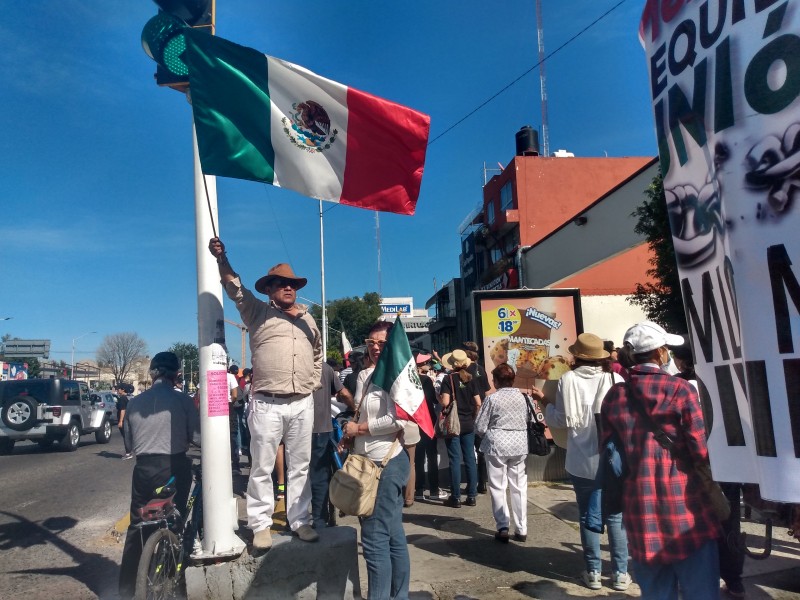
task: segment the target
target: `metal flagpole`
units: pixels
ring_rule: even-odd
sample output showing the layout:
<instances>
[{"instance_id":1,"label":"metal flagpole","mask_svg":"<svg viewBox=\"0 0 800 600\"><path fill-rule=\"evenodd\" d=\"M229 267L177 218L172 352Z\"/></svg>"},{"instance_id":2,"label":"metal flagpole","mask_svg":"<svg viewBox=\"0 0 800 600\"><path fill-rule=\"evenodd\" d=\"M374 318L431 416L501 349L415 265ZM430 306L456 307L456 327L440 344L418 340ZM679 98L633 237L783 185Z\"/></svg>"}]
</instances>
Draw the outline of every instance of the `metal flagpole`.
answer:
<instances>
[{"instance_id":1,"label":"metal flagpole","mask_svg":"<svg viewBox=\"0 0 800 600\"><path fill-rule=\"evenodd\" d=\"M377 255L377 264L378 286L378 293L382 300L381 266L381 250L380 231L379 212L375 211L376 233Z\"/></svg>"},{"instance_id":2,"label":"metal flagpole","mask_svg":"<svg viewBox=\"0 0 800 600\"><path fill-rule=\"evenodd\" d=\"M321 303L322 325L322 356L324 361L327 357L327 347L328 333L326 307L325 280L324 242L323 209L322 200L319 200L320 232L320 252L321 274Z\"/></svg>"}]
</instances>

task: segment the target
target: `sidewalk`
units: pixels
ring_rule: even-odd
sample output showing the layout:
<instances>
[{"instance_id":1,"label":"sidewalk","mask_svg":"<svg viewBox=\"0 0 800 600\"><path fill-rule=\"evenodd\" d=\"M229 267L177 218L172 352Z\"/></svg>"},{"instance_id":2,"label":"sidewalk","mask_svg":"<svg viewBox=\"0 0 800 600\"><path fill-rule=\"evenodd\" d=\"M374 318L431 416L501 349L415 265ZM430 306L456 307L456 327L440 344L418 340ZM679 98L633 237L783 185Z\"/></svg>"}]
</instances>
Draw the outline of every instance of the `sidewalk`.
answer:
<instances>
[{"instance_id":1,"label":"sidewalk","mask_svg":"<svg viewBox=\"0 0 800 600\"><path fill-rule=\"evenodd\" d=\"M439 600L495 599L506 600L529 598L555 599L582 597L630 598L641 595L635 582L626 593L611 590L608 554L604 554L603 590L592 591L582 585L579 578L583 568L574 492L568 483L531 483L528 496L528 540L524 543L500 544L494 540L495 528L488 494L479 495L477 507L447 508L438 501L418 501L403 511L411 562L411 598ZM772 557L764 561L745 560L745 582L748 600L800 598L800 545L786 535L786 530L775 528ZM752 548L758 548L765 528L743 523L743 527L750 532L748 542ZM360 578L362 594L366 598L366 566L360 556ZM357 518L346 517L339 521L358 528Z\"/></svg>"},{"instance_id":2,"label":"sidewalk","mask_svg":"<svg viewBox=\"0 0 800 600\"><path fill-rule=\"evenodd\" d=\"M455 600L490 599L505 600L539 598L549 600L586 597L602 597L611 599L638 598L641 592L634 582L625 593L611 590L607 548L604 544L603 590L590 591L579 580L583 567L578 526L578 513L572 486L565 482L533 482L528 485L528 538L526 542L502 544L494 540L495 528L488 494L479 494L477 507L448 508L439 501L416 501L413 506L404 509L404 521L411 562L410 597L415 600ZM748 600L777 599L781 600L800 599L800 544L788 536L785 527L773 529L772 555L764 561L745 559L744 578ZM748 546L757 551L763 547L764 525L742 521L743 530L748 531ZM276 507L274 532L286 532L284 506L281 500ZM367 572L359 544L359 570L361 594L366 599ZM351 517L338 518L338 524L359 528L358 519ZM240 525L244 525L244 499L239 497ZM730 598L721 590L720 598Z\"/></svg>"}]
</instances>

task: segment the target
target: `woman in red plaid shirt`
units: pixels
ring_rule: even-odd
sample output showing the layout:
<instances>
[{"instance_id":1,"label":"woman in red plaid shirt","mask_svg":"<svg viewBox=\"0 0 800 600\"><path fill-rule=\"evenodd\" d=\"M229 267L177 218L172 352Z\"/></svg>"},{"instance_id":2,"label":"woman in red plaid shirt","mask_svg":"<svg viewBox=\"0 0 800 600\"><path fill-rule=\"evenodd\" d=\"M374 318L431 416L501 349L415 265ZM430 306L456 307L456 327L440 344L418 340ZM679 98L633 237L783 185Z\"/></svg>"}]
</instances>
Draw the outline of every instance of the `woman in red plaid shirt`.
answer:
<instances>
[{"instance_id":1,"label":"woman in red plaid shirt","mask_svg":"<svg viewBox=\"0 0 800 600\"><path fill-rule=\"evenodd\" d=\"M627 533L633 571L644 598L677 599L679 587L683 598L698 600L719 599L719 565L716 541L722 530L702 489L702 484L691 466L693 462L709 461L702 412L697 392L687 381L667 374L660 368L670 361L668 346L683 344L683 337L669 334L657 324L646 321L629 328L623 341L634 362L628 383L615 385L605 398L601 407L602 445L616 432L627 462L628 475L624 483L623 520ZM658 428L664 431L674 442L671 450L664 449L654 437L653 429L635 403L639 403Z\"/></svg>"}]
</instances>

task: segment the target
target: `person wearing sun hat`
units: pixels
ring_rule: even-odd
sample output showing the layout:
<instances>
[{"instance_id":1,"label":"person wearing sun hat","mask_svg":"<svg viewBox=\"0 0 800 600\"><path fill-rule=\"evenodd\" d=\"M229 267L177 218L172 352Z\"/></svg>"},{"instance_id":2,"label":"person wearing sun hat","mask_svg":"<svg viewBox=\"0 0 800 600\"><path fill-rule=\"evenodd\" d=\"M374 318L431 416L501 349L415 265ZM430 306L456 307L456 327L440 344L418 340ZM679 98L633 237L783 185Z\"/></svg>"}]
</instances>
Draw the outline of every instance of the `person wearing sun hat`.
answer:
<instances>
[{"instance_id":1,"label":"person wearing sun hat","mask_svg":"<svg viewBox=\"0 0 800 600\"><path fill-rule=\"evenodd\" d=\"M604 348L603 339L592 333L582 333L568 349L574 360L572 370L564 374L559 380L554 404L548 404L545 399L545 421L554 427L567 428L567 441L565 467L572 480L580 515L580 535L586 569L582 574L582 580L589 589L598 590L602 588L601 573L600 534L587 528L587 512L593 499L598 497L599 493L596 477L600 461L596 415L600 413L601 404L608 390L616 383L624 382L622 377L611 372L609 359L611 355ZM629 587L627 540L622 524L622 514L616 513L607 515L607 521L612 567L611 588L621 591Z\"/></svg>"},{"instance_id":2,"label":"person wearing sun hat","mask_svg":"<svg viewBox=\"0 0 800 600\"><path fill-rule=\"evenodd\" d=\"M460 426L460 435L445 440L449 460L451 480L451 496L445 501L445 505L455 508L461 508L461 464L463 459L467 478L467 506L475 506L477 493L477 468L475 450L475 438L474 421L481 404L481 400L477 383L469 372L471 361L464 350L456 349L442 357L442 364L453 371L446 375L441 382L440 402L446 409L455 398Z\"/></svg>"},{"instance_id":3,"label":"person wearing sun hat","mask_svg":"<svg viewBox=\"0 0 800 600\"><path fill-rule=\"evenodd\" d=\"M614 386L603 401L601 409L602 445L616 434L626 460L628 473L623 485L623 522L627 532L632 568L644 598L678 598L678 589L684 598L718 598L720 573L717 540L721 533L720 523L705 495L700 477L690 465L708 462L704 422L697 392L688 381L665 373L662 368L669 360L669 346L682 345L683 337L669 333L656 323L646 320L628 329L624 337L624 348L633 361L627 385ZM652 433L660 429L674 441L670 450L663 448Z\"/></svg>"},{"instance_id":4,"label":"person wearing sun hat","mask_svg":"<svg viewBox=\"0 0 800 600\"><path fill-rule=\"evenodd\" d=\"M222 283L229 298L234 301L244 324L249 331L253 374L248 425L251 434L250 471L246 498L248 527L254 532L253 547L257 550L267 550L273 545L270 531L275 504L272 477L279 445L283 439L287 455L292 458L288 462L286 501L288 526L302 541L317 542L320 537L311 525L311 487L308 479L314 418L314 405L312 392L321 386L322 362L322 343L320 333L306 306L296 303L297 291L307 284L306 278L296 276L289 264L281 263L273 266L266 275L256 281L255 290L269 297L269 303L259 299L244 286L228 260L224 244L216 237L209 240L209 251L216 258Z\"/></svg>"}]
</instances>

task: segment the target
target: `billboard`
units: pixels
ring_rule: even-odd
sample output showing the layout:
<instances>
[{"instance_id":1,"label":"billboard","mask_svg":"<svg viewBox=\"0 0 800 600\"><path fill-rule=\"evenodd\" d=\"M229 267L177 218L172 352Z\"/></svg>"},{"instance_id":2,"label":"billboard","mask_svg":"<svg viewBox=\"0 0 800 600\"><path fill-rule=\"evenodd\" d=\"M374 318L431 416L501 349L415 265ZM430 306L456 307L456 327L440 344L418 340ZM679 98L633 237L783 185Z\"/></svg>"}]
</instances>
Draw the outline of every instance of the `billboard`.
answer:
<instances>
[{"instance_id":1,"label":"billboard","mask_svg":"<svg viewBox=\"0 0 800 600\"><path fill-rule=\"evenodd\" d=\"M760 483L763 498L787 502L800 502L800 242L797 230L800 220L800 41L800 1L704 2L647 0L639 27L648 65L660 162L683 298L709 432L708 443L714 479L721 481Z\"/></svg>"},{"instance_id":2,"label":"billboard","mask_svg":"<svg viewBox=\"0 0 800 600\"><path fill-rule=\"evenodd\" d=\"M0 380L22 380L28 378L28 363L16 363L0 362Z\"/></svg>"},{"instance_id":3,"label":"billboard","mask_svg":"<svg viewBox=\"0 0 800 600\"><path fill-rule=\"evenodd\" d=\"M6 358L29 358L33 357L40 358L49 358L50 340L22 340L17 339L4 342L3 347L3 353Z\"/></svg>"},{"instance_id":4,"label":"billboard","mask_svg":"<svg viewBox=\"0 0 800 600\"><path fill-rule=\"evenodd\" d=\"M481 350L484 369L489 374L498 364L508 363L516 373L515 386L523 390L528 390L535 385L541 388L546 380L556 381L568 369L572 359L567 349L583 331L579 291L575 289L561 289L480 291L473 292L474 310L476 317L476 341Z\"/></svg>"}]
</instances>

